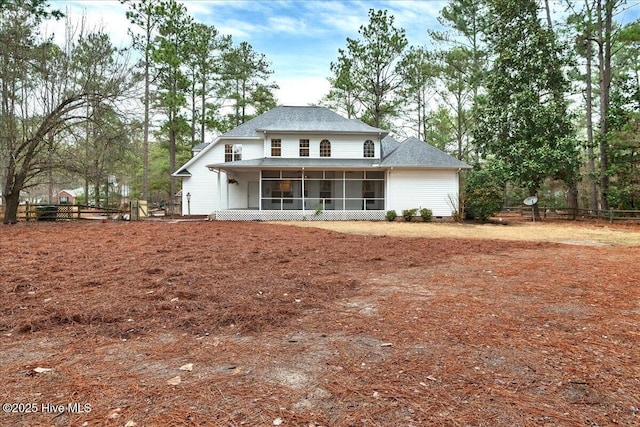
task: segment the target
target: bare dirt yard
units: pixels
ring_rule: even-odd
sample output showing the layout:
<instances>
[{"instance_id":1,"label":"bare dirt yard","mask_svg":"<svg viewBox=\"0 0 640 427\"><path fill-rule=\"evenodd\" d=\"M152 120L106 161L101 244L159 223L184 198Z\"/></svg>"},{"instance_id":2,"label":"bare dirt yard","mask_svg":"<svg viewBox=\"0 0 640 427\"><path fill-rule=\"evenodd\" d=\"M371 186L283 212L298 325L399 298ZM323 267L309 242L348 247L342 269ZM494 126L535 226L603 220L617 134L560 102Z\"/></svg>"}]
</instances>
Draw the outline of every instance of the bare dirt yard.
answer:
<instances>
[{"instance_id":1,"label":"bare dirt yard","mask_svg":"<svg viewBox=\"0 0 640 427\"><path fill-rule=\"evenodd\" d=\"M304 223L292 224L156 221L27 223L0 227L0 426L583 426L640 425L640 226L614 226L607 223L522 223L509 226L407 223Z\"/></svg>"}]
</instances>

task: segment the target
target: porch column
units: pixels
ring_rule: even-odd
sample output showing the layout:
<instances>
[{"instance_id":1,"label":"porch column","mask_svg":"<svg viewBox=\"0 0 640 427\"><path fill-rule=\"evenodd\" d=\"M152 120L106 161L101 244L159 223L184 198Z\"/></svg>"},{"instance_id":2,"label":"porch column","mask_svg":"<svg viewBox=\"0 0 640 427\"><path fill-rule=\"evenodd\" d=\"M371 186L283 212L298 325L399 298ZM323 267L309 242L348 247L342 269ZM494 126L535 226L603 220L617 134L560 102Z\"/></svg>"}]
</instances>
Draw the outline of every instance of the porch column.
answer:
<instances>
[{"instance_id":1,"label":"porch column","mask_svg":"<svg viewBox=\"0 0 640 427\"><path fill-rule=\"evenodd\" d=\"M343 206L343 211L347 210L346 209L346 184L345 171L342 171L342 176L343 194L343 198L342 202Z\"/></svg>"},{"instance_id":2,"label":"porch column","mask_svg":"<svg viewBox=\"0 0 640 427\"><path fill-rule=\"evenodd\" d=\"M259 211L263 210L262 209L262 170L260 170L259 173Z\"/></svg>"},{"instance_id":3,"label":"porch column","mask_svg":"<svg viewBox=\"0 0 640 427\"><path fill-rule=\"evenodd\" d=\"M302 189L301 187L302 195L301 193L302 199L302 212L304 216L305 214L305 182L304 167L302 167Z\"/></svg>"},{"instance_id":4,"label":"porch column","mask_svg":"<svg viewBox=\"0 0 640 427\"><path fill-rule=\"evenodd\" d=\"M217 172L218 196L218 210L222 210L221 199L221 170L218 170Z\"/></svg>"}]
</instances>

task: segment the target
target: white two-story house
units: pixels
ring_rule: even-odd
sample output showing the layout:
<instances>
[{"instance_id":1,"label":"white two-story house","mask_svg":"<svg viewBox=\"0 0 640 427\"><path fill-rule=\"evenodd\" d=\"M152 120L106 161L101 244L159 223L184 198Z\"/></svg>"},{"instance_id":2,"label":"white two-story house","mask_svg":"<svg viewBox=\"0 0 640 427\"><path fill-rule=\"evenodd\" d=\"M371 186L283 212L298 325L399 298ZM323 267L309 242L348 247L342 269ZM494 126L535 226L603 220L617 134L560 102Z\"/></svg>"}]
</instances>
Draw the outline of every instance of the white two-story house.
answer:
<instances>
[{"instance_id":1,"label":"white two-story house","mask_svg":"<svg viewBox=\"0 0 640 427\"><path fill-rule=\"evenodd\" d=\"M216 138L172 175L182 178L182 209L184 215L210 215L221 220L350 219L384 220L386 211L394 209L400 215L403 209L430 208L436 217L450 217L458 198L458 171L471 167L426 143L413 138L399 142L388 136L388 131L370 126L358 120L347 119L324 107L303 107L279 106L249 121Z\"/></svg>"}]
</instances>

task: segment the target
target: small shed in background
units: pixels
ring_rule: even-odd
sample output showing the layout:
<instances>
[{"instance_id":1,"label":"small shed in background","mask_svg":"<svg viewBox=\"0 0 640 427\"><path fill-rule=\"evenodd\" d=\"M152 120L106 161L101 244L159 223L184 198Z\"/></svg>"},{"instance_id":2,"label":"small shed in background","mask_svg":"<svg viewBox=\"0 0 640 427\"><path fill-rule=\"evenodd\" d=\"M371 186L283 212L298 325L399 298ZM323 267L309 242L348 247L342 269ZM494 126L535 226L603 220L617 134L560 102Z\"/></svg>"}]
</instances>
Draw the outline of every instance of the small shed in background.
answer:
<instances>
[{"instance_id":1,"label":"small shed in background","mask_svg":"<svg viewBox=\"0 0 640 427\"><path fill-rule=\"evenodd\" d=\"M63 189L57 193L55 202L58 204L76 204L76 199L78 195L77 194L75 190Z\"/></svg>"}]
</instances>

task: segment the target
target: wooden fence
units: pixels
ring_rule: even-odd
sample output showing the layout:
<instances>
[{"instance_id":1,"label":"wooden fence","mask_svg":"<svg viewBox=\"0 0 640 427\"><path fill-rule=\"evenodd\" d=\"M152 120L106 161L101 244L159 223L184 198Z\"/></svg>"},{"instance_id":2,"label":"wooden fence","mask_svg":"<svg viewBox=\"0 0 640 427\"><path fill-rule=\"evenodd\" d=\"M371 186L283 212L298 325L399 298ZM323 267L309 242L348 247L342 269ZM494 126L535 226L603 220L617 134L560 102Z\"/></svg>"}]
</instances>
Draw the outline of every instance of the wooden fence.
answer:
<instances>
[{"instance_id":1,"label":"wooden fence","mask_svg":"<svg viewBox=\"0 0 640 427\"><path fill-rule=\"evenodd\" d=\"M17 220L34 221L59 221L85 219L120 218L124 215L130 215L131 210L128 206L121 209L115 208L100 208L82 205L60 204L21 204L18 209L17 216ZM4 217L4 206L0 206L0 217Z\"/></svg>"},{"instance_id":2,"label":"wooden fence","mask_svg":"<svg viewBox=\"0 0 640 427\"><path fill-rule=\"evenodd\" d=\"M158 208L152 209L146 200L133 199L128 205L124 205L119 208L99 208L90 206L75 204L34 204L26 203L19 205L17 216L18 221L30 221L34 220L47 221L57 221L87 219L117 219L138 220L143 218L152 217L177 216L180 215L180 204L170 206L166 205L162 208ZM0 218L4 217L5 206L0 204Z\"/></svg>"},{"instance_id":3,"label":"wooden fence","mask_svg":"<svg viewBox=\"0 0 640 427\"><path fill-rule=\"evenodd\" d=\"M603 210L577 209L559 208L552 208L539 206L539 210L541 218L577 220L586 219L605 219L612 223L615 221L636 221L640 222L640 210L619 210L615 209ZM515 207L504 207L502 213L507 214L517 214L531 218L532 216L532 206L519 206Z\"/></svg>"}]
</instances>

